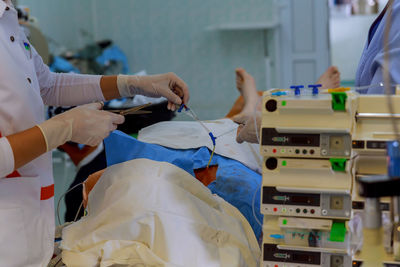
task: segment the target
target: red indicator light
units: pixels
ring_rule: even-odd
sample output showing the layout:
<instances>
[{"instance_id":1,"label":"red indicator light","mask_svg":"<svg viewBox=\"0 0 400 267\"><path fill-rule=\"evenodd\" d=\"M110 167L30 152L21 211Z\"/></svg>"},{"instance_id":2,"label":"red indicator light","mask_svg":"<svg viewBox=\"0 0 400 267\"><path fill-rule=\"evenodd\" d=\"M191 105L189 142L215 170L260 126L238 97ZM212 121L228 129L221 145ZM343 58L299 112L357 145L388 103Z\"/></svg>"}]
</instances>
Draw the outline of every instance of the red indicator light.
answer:
<instances>
[{"instance_id":1,"label":"red indicator light","mask_svg":"<svg viewBox=\"0 0 400 267\"><path fill-rule=\"evenodd\" d=\"M314 214L316 212L314 211L316 210L312 209L310 210L311 214Z\"/></svg>"},{"instance_id":2,"label":"red indicator light","mask_svg":"<svg viewBox=\"0 0 400 267\"><path fill-rule=\"evenodd\" d=\"M273 211L276 212L277 212L277 208L274 208Z\"/></svg>"},{"instance_id":3,"label":"red indicator light","mask_svg":"<svg viewBox=\"0 0 400 267\"><path fill-rule=\"evenodd\" d=\"M276 153L278 151L275 149L273 149L273 153Z\"/></svg>"}]
</instances>

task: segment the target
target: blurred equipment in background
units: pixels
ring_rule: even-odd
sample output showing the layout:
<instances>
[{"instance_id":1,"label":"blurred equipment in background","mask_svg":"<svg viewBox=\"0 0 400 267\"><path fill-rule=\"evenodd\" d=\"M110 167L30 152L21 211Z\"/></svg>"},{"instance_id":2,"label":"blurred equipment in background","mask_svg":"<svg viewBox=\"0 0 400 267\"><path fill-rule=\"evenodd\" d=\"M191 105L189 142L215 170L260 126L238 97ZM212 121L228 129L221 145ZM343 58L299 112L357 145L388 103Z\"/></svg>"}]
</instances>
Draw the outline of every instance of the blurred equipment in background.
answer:
<instances>
[{"instance_id":1,"label":"blurred equipment in background","mask_svg":"<svg viewBox=\"0 0 400 267\"><path fill-rule=\"evenodd\" d=\"M22 6L17 6L16 9L17 9L19 22L25 33L30 43L34 46L38 53L42 57L44 64L49 64L50 60L50 55L48 43L46 38L40 30L36 22L36 18L30 17L30 11L28 7Z\"/></svg>"},{"instance_id":2,"label":"blurred equipment in background","mask_svg":"<svg viewBox=\"0 0 400 267\"><path fill-rule=\"evenodd\" d=\"M353 0L352 3L352 14L357 15L363 15L374 14L378 14L380 9L379 8L381 4L382 6L382 1L376 0Z\"/></svg>"},{"instance_id":3,"label":"blurred equipment in background","mask_svg":"<svg viewBox=\"0 0 400 267\"><path fill-rule=\"evenodd\" d=\"M331 15L334 17L347 17L353 15L365 15L378 14L381 9L379 8L386 4L388 0L328 0L331 8Z\"/></svg>"}]
</instances>

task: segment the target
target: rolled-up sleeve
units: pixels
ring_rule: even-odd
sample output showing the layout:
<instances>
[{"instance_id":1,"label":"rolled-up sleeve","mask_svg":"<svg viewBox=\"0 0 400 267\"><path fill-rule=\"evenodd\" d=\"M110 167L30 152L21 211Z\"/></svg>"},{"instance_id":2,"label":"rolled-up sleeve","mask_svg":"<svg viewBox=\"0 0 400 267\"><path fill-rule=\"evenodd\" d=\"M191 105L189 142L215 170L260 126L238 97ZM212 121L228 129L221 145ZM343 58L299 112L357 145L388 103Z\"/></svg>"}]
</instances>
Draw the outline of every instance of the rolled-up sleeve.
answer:
<instances>
[{"instance_id":1,"label":"rolled-up sleeve","mask_svg":"<svg viewBox=\"0 0 400 267\"><path fill-rule=\"evenodd\" d=\"M46 105L61 106L69 106L87 104L96 101L105 101L100 85L101 75L87 75L75 74L57 73L51 72L49 68L43 62L40 56L33 47L32 49L33 53L33 58L40 88L41 96Z\"/></svg>"},{"instance_id":2,"label":"rolled-up sleeve","mask_svg":"<svg viewBox=\"0 0 400 267\"><path fill-rule=\"evenodd\" d=\"M14 171L14 157L12 149L9 143L7 138L3 137L1 138L0 139L0 179L10 174Z\"/></svg>"}]
</instances>

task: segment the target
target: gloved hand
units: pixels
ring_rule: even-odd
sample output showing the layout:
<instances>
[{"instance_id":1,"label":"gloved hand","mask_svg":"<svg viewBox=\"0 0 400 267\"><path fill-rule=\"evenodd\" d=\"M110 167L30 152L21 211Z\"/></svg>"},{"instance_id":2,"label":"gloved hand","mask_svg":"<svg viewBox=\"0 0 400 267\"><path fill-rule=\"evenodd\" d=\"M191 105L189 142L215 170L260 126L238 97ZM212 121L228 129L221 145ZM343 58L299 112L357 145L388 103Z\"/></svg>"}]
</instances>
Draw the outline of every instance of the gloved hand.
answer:
<instances>
[{"instance_id":1,"label":"gloved hand","mask_svg":"<svg viewBox=\"0 0 400 267\"><path fill-rule=\"evenodd\" d=\"M42 132L46 141L47 151L49 151L63 144L68 141L94 146L98 145L102 140L108 136L110 132L116 129L118 124L122 124L125 120L123 116L100 110L104 106L100 103L93 103L91 104L83 105L56 116L38 125Z\"/></svg>"},{"instance_id":2,"label":"gloved hand","mask_svg":"<svg viewBox=\"0 0 400 267\"><path fill-rule=\"evenodd\" d=\"M189 94L188 87L185 82L173 73L167 73L165 74L154 75L146 76L124 75L118 75L117 80L117 84L119 92L122 97L131 97L135 95L142 95L152 97L164 97L168 99L168 109L173 111L176 109L175 105L181 105L182 103L187 104L189 100Z\"/></svg>"},{"instance_id":3,"label":"gloved hand","mask_svg":"<svg viewBox=\"0 0 400 267\"><path fill-rule=\"evenodd\" d=\"M258 111L255 117L253 116L246 118L241 117L240 119L235 119L233 120L241 125L238 128L236 140L238 143L242 143L245 141L251 143L258 143L259 141L256 135L260 136L261 118L261 113L259 112ZM254 120L256 119L256 123Z\"/></svg>"}]
</instances>

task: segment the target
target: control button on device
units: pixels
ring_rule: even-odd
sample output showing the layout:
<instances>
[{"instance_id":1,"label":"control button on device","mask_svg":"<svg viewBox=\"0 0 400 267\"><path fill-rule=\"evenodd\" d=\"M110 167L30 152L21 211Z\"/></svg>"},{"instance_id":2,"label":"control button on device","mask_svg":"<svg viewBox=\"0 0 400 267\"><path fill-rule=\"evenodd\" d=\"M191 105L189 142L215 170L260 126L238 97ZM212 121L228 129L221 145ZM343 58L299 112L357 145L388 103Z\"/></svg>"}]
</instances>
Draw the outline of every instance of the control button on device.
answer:
<instances>
[{"instance_id":1,"label":"control button on device","mask_svg":"<svg viewBox=\"0 0 400 267\"><path fill-rule=\"evenodd\" d=\"M275 158L272 157L267 159L265 165L266 163L266 168L270 170L273 170L277 168L278 164L278 160Z\"/></svg>"},{"instance_id":2,"label":"control button on device","mask_svg":"<svg viewBox=\"0 0 400 267\"><path fill-rule=\"evenodd\" d=\"M276 111L277 107L277 101L273 99L269 100L268 100L265 105L267 111L272 112Z\"/></svg>"}]
</instances>

